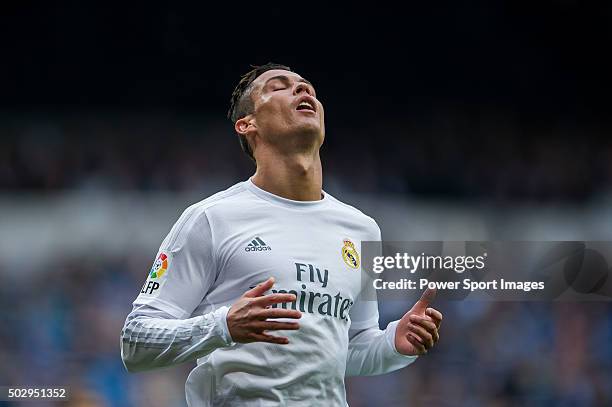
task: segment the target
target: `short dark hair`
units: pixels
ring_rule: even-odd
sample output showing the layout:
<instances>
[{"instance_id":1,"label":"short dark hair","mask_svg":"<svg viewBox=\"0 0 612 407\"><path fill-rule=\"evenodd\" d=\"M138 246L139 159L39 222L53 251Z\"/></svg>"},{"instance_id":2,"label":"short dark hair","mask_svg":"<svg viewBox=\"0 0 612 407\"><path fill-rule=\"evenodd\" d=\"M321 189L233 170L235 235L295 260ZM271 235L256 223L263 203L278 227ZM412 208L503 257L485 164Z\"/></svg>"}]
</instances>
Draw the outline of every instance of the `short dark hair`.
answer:
<instances>
[{"instance_id":1,"label":"short dark hair","mask_svg":"<svg viewBox=\"0 0 612 407\"><path fill-rule=\"evenodd\" d=\"M234 123L240 119L253 112L254 108L254 104L251 95L253 81L262 74L267 71L277 69L291 71L290 67L283 65L270 62L260 66L251 65L252 69L241 77L239 82L233 92L230 101L230 107L227 114L229 119ZM246 154L255 162L255 159L251 148L245 136L238 134L241 147Z\"/></svg>"}]
</instances>

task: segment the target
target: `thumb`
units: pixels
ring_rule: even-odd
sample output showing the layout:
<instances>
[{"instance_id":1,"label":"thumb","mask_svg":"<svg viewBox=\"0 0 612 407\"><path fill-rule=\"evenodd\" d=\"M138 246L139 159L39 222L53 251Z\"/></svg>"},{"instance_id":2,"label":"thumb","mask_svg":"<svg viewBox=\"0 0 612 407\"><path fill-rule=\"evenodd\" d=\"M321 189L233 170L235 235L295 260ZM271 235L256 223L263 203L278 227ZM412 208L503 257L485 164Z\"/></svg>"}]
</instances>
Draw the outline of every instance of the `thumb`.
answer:
<instances>
[{"instance_id":1,"label":"thumb","mask_svg":"<svg viewBox=\"0 0 612 407\"><path fill-rule=\"evenodd\" d=\"M436 289L428 288L424 292L418 301L417 301L409 312L412 313L420 313L424 314L426 310L435 298L437 290Z\"/></svg>"},{"instance_id":2,"label":"thumb","mask_svg":"<svg viewBox=\"0 0 612 407\"><path fill-rule=\"evenodd\" d=\"M273 286L275 281L273 277L270 277L270 278L247 291L242 295L245 297L259 297L261 296Z\"/></svg>"}]
</instances>

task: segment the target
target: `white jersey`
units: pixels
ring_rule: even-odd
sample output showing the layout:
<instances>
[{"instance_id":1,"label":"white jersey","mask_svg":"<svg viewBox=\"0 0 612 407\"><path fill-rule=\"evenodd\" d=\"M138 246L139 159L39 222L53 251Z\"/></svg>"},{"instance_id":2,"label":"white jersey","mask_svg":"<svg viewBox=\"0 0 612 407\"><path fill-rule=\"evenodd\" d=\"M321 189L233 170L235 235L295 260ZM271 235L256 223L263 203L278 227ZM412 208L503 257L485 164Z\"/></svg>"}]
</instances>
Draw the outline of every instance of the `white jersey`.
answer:
<instances>
[{"instance_id":1,"label":"white jersey","mask_svg":"<svg viewBox=\"0 0 612 407\"><path fill-rule=\"evenodd\" d=\"M395 322L384 331L379 330L377 301L360 301L361 279L361 241L380 241L380 230L372 218L324 193L321 200L308 202L288 200L262 190L247 180L194 205L184 212L162 244L151 270L124 328L122 336L122 356L129 370L142 370L197 358L197 365L189 375L186 385L186 395L189 406L246 405L305 405L346 406L344 375L367 375L384 373L406 366L416 358L398 354L394 346ZM269 293L286 292L296 294L297 302L281 305L302 311L299 331L272 331L271 334L289 337L289 345L262 343L235 344L230 337L226 322L227 308L248 290L271 277L275 277L275 284Z\"/></svg>"}]
</instances>

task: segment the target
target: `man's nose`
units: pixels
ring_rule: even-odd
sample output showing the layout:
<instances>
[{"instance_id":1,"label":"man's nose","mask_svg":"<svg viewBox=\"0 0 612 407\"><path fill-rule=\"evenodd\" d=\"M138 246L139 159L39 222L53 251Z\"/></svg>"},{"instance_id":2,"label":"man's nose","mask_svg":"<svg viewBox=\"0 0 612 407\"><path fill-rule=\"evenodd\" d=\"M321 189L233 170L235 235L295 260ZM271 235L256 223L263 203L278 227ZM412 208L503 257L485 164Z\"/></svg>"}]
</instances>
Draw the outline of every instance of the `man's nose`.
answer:
<instances>
[{"instance_id":1,"label":"man's nose","mask_svg":"<svg viewBox=\"0 0 612 407\"><path fill-rule=\"evenodd\" d=\"M306 84L301 82L298 82L295 87L294 90L294 94L297 95L303 92L305 92L309 95L312 96L312 94L310 90Z\"/></svg>"}]
</instances>

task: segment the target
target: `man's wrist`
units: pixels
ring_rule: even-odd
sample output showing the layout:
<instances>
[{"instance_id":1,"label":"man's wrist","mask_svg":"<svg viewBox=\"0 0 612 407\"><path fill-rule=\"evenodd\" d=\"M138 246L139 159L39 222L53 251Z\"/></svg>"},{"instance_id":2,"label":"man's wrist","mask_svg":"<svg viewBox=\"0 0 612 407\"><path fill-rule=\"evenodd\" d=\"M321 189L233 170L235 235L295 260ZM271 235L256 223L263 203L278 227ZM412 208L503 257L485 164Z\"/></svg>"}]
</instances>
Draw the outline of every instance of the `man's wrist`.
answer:
<instances>
[{"instance_id":1,"label":"man's wrist","mask_svg":"<svg viewBox=\"0 0 612 407\"><path fill-rule=\"evenodd\" d=\"M399 320L389 323L385 331L386 340L389 346L396 355L406 358L411 358L416 359L419 355L407 355L400 353L397 349L395 345L395 339L397 327L400 321Z\"/></svg>"},{"instance_id":2,"label":"man's wrist","mask_svg":"<svg viewBox=\"0 0 612 407\"><path fill-rule=\"evenodd\" d=\"M231 346L235 344L231 336L227 323L227 315L229 310L229 306L222 306L213 312L213 316L217 325L220 327L220 334L222 338L225 342L227 346Z\"/></svg>"}]
</instances>

